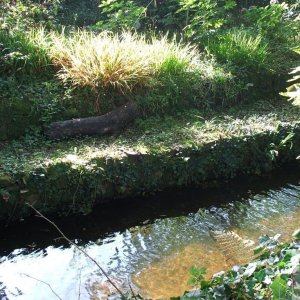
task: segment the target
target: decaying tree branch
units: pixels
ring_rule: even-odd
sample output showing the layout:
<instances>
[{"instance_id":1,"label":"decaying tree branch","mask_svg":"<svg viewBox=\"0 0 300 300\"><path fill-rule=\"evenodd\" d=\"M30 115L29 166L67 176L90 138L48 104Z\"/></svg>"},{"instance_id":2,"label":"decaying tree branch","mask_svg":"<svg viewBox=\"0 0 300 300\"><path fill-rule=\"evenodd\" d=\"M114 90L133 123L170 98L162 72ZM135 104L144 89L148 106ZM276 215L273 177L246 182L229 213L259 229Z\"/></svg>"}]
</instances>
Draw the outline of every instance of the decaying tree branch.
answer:
<instances>
[{"instance_id":1,"label":"decaying tree branch","mask_svg":"<svg viewBox=\"0 0 300 300\"><path fill-rule=\"evenodd\" d=\"M107 279L110 284L115 288L117 292L121 295L122 299L126 299L125 295L122 292L110 278L109 276L104 269L100 266L98 262L85 251L68 238L56 224L52 221L46 217L34 207L29 203L25 203L34 210L38 216L45 220L49 223L59 232L63 239L65 239L69 244L73 246L77 249L92 261L99 269L102 273Z\"/></svg>"},{"instance_id":2,"label":"decaying tree branch","mask_svg":"<svg viewBox=\"0 0 300 300\"><path fill-rule=\"evenodd\" d=\"M140 115L140 111L136 103L132 102L129 102L124 105L106 114L99 116L94 117L82 118L70 120L57 122L52 123L45 132L45 134L52 138L58 138L79 136L88 135L100 135L109 134L117 132L125 127Z\"/></svg>"}]
</instances>

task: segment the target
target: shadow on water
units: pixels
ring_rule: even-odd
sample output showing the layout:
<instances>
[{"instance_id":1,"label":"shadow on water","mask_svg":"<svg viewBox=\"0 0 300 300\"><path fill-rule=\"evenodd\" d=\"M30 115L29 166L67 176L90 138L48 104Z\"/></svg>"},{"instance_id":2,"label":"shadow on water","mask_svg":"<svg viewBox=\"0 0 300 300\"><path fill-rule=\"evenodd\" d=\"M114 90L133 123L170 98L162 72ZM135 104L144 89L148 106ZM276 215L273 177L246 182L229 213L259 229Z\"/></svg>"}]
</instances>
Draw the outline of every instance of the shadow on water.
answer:
<instances>
[{"instance_id":1,"label":"shadow on water","mask_svg":"<svg viewBox=\"0 0 300 300\"><path fill-rule=\"evenodd\" d=\"M144 225L152 222L158 218L172 218L186 215L197 212L200 208L216 207L226 203L240 201L247 198L255 194L262 194L266 191L280 187L286 184L298 184L300 176L300 167L293 165L289 165L284 168L262 175L256 176L242 176L238 178L218 184L218 186L212 188L202 189L195 187L167 189L152 196L121 199L117 199L112 202L99 205L94 208L93 212L86 216L50 217L64 232L71 239L78 239L79 243L86 243L97 239L114 232L121 231L134 226ZM12 223L7 227L1 228L0 237L1 242L0 247L0 255L4 255L17 248L25 248L29 245L37 245L33 248L39 247L42 248L51 244L56 245L64 245L63 240L57 240L58 234L47 222L36 217L32 217L24 221Z\"/></svg>"},{"instance_id":2,"label":"shadow on water","mask_svg":"<svg viewBox=\"0 0 300 300\"><path fill-rule=\"evenodd\" d=\"M227 257L218 244L210 235L211 230L228 230L245 239L256 241L261 234L271 234L282 233L283 238L288 238L293 230L300 226L300 202L299 167L292 165L261 176L242 177L220 184L215 188L200 189L195 187L170 189L152 196L118 200L97 206L93 212L87 216L51 218L71 239L76 240L93 257L103 266L122 289L128 290L128 279L134 288L144 296L150 298L167 298L180 294L189 287L187 281L189 268L194 265L207 267L210 275L236 264L245 262L246 257ZM44 295L45 299L51 299L51 292L44 286L22 276L22 272L50 283L63 299L73 299L81 286L81 299L104 299L111 291L109 285L94 265L74 249L63 242L56 231L43 220L35 217L2 229L0 235L0 282L0 294L6 292L10 299L34 299L38 295Z\"/></svg>"}]
</instances>

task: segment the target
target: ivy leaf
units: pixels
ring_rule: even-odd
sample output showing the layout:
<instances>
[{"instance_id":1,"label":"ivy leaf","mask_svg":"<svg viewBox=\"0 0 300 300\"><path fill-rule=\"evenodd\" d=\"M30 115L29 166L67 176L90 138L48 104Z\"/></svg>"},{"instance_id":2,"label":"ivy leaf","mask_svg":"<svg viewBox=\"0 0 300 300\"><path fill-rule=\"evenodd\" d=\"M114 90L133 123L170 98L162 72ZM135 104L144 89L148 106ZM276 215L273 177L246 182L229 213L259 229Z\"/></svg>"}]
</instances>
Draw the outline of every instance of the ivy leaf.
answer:
<instances>
[{"instance_id":1,"label":"ivy leaf","mask_svg":"<svg viewBox=\"0 0 300 300\"><path fill-rule=\"evenodd\" d=\"M255 271L257 266L256 263L250 263L247 267L243 275L247 277L250 277Z\"/></svg>"},{"instance_id":2,"label":"ivy leaf","mask_svg":"<svg viewBox=\"0 0 300 300\"><path fill-rule=\"evenodd\" d=\"M264 247L258 247L254 249L254 255L257 255L261 253L264 249Z\"/></svg>"},{"instance_id":3,"label":"ivy leaf","mask_svg":"<svg viewBox=\"0 0 300 300\"><path fill-rule=\"evenodd\" d=\"M287 299L287 294L288 288L287 283L281 276L277 276L274 280L272 284L270 286L271 291L272 289L273 295L273 299L276 300L283 300Z\"/></svg>"},{"instance_id":4,"label":"ivy leaf","mask_svg":"<svg viewBox=\"0 0 300 300\"><path fill-rule=\"evenodd\" d=\"M254 277L257 281L261 283L262 282L263 282L266 276L266 271L263 269L259 271L254 273Z\"/></svg>"}]
</instances>

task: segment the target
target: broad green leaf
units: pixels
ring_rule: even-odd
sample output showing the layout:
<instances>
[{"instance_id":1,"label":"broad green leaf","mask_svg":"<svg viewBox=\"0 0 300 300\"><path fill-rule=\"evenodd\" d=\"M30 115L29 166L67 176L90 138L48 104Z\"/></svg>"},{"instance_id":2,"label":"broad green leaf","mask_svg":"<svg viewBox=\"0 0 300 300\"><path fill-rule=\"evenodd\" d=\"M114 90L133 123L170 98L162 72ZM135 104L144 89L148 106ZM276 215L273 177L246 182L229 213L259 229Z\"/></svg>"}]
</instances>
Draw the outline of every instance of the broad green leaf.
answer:
<instances>
[{"instance_id":1,"label":"broad green leaf","mask_svg":"<svg viewBox=\"0 0 300 300\"><path fill-rule=\"evenodd\" d=\"M272 291L274 300L286 300L287 298L287 292L288 288L287 283L281 276L277 276L274 280L272 284L271 283L270 288Z\"/></svg>"}]
</instances>

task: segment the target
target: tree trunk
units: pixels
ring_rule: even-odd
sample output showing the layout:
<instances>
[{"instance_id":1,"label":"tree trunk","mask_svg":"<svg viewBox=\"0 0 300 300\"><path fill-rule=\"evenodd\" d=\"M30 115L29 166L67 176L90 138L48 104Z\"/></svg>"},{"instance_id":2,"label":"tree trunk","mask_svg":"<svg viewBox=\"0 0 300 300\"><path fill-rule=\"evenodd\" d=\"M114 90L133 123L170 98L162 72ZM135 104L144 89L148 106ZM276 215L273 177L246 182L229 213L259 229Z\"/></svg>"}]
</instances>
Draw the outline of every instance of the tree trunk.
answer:
<instances>
[{"instance_id":1,"label":"tree trunk","mask_svg":"<svg viewBox=\"0 0 300 300\"><path fill-rule=\"evenodd\" d=\"M100 135L109 134L117 132L140 115L140 112L137 105L133 102L129 102L124 105L104 115L95 117L82 118L64 121L55 122L51 124L46 131L45 134L52 138L58 138L79 136L88 135Z\"/></svg>"}]
</instances>

